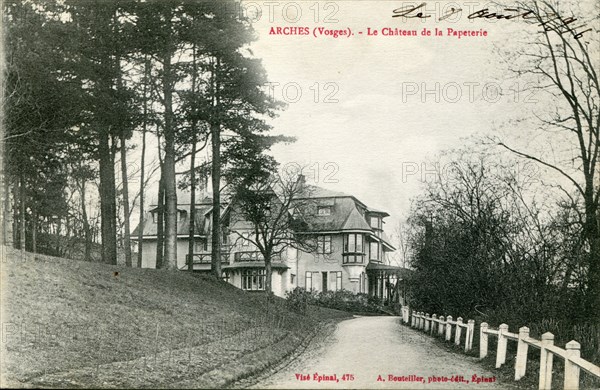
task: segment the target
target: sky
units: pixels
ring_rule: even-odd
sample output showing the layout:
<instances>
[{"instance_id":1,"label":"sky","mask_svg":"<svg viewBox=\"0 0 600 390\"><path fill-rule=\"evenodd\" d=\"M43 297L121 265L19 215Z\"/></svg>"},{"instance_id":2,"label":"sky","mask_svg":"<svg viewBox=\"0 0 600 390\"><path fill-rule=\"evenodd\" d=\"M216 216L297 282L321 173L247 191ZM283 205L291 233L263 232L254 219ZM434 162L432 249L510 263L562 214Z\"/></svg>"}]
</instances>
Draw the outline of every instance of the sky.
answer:
<instances>
[{"instance_id":1,"label":"sky","mask_svg":"<svg viewBox=\"0 0 600 390\"><path fill-rule=\"evenodd\" d=\"M535 30L529 25L512 21L505 24L466 20L467 10L485 8L484 3L461 4L465 13L444 21L436 20L457 3L429 2L425 9L432 17L425 20L392 18L393 10L410 3L399 1L308 1L244 2L243 7L253 19L258 38L252 46L253 53L264 62L274 97L287 102L289 106L272 122L273 132L297 137L296 143L275 146L272 153L283 166L307 166L305 175L317 185L354 195L369 206L388 211L393 216L388 219L388 230L407 217L411 199L420 193L420 180L427 177L431 164L425 164L445 149L464 147L473 135L489 134L522 106L517 101L526 97L514 95L518 81L505 79L506 68L494 49L506 44L516 29ZM487 37L455 37L446 35L448 26L454 29L487 30ZM272 27L308 27L311 35L270 35ZM313 35L313 28L348 30L352 36L338 37ZM385 27L418 31L418 36L382 36ZM445 36L420 36L424 27L432 31L437 27ZM367 36L368 28L379 34Z\"/></svg>"},{"instance_id":2,"label":"sky","mask_svg":"<svg viewBox=\"0 0 600 390\"><path fill-rule=\"evenodd\" d=\"M275 98L288 104L271 123L273 133L296 137L297 142L273 146L272 153L284 170L301 168L309 183L353 195L369 206L390 213L385 229L389 234L408 217L412 200L423 192L422 180L431 180L433 163L439 154L451 149L472 147L480 138L497 135L512 145L525 145L527 150L548 150L565 146L547 138L536 138L522 125L515 125L515 120L545 113L556 105L540 92L523 91L528 80L514 78L509 69L514 63L505 59L524 48L540 28L519 18L499 21L467 18L469 14L484 9L513 16L490 3L475 1L427 1L425 6L410 13L422 12L429 19L391 17L422 2L387 0L338 0L254 1L242 0L240 10L252 19L257 38L250 48L254 56L262 60L270 82L265 86ZM416 32L418 36L385 36L385 28ZM449 28L458 31L486 32L486 36L455 36L447 34ZM155 179L151 186L151 199L155 199L157 184ZM277 31L309 33L305 35L282 35ZM345 32L336 38L324 30ZM453 8L462 10L443 20ZM579 4L584 8L594 4L590 1ZM443 35L435 36L436 27ZM429 30L432 35L421 35Z\"/></svg>"}]
</instances>

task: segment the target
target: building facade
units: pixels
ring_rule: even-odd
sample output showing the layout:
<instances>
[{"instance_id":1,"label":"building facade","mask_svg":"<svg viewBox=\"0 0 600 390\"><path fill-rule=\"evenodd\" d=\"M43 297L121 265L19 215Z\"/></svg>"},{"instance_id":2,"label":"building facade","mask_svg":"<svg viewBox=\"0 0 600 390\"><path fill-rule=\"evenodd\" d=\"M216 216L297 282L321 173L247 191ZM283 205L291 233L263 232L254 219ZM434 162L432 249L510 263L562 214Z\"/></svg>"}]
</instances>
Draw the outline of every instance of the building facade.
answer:
<instances>
[{"instance_id":1,"label":"building facade","mask_svg":"<svg viewBox=\"0 0 600 390\"><path fill-rule=\"evenodd\" d=\"M404 290L403 281L411 271L390 265L390 254L395 250L384 230L385 219L390 214L369 207L351 195L331 191L311 185L310 190L306 192L315 208L305 231L290 234L310 234L316 244L313 251L303 251L290 245L272 258L272 290L275 295L281 296L297 287L322 292L342 290L367 294L386 300L404 303ZM244 239L253 229L253 224L224 214L235 212L235 206L223 211L226 224L223 235L222 260L223 278L238 288L249 291L261 291L265 289L265 263L260 251L248 240ZM194 238L193 271L208 272L211 264L210 245L212 205L210 198L204 198L196 204L196 234ZM143 252L143 267L152 268L156 267L156 236L157 226L156 207L151 207L145 218L141 248ZM185 202L186 197L182 196L179 203L178 246L177 267L181 270L188 270L189 209L191 204ZM137 228L132 236L137 237Z\"/></svg>"}]
</instances>

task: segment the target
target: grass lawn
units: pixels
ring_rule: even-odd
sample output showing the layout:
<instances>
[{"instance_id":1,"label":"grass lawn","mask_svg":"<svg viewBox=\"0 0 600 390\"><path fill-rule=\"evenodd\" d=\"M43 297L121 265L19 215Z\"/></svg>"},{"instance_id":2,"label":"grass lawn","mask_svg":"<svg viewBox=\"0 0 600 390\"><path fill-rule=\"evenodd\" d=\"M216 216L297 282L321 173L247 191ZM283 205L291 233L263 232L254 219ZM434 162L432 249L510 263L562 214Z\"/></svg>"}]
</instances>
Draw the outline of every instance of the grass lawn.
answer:
<instances>
[{"instance_id":1,"label":"grass lawn","mask_svg":"<svg viewBox=\"0 0 600 390\"><path fill-rule=\"evenodd\" d=\"M21 253L5 248L1 270L2 283L1 376L1 387L223 387L279 362L312 337L325 323L350 317L348 313L322 308L312 308L306 317L287 310L281 298L267 300L264 294L244 292L222 282L184 272L129 268Z\"/></svg>"}]
</instances>

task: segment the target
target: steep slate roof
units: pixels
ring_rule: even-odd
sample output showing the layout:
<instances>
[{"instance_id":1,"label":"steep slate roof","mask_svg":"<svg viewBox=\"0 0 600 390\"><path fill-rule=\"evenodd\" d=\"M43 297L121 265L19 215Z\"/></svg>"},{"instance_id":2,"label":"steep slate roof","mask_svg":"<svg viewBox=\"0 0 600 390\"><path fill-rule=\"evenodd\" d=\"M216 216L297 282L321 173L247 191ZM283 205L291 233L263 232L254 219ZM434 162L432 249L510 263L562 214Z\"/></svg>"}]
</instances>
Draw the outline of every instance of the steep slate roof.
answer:
<instances>
[{"instance_id":1,"label":"steep slate roof","mask_svg":"<svg viewBox=\"0 0 600 390\"><path fill-rule=\"evenodd\" d=\"M343 226L342 226L341 230L367 230L371 231L371 227L367 223L365 219L358 211L354 206L350 212Z\"/></svg>"},{"instance_id":2,"label":"steep slate roof","mask_svg":"<svg viewBox=\"0 0 600 390\"><path fill-rule=\"evenodd\" d=\"M196 206L195 225L196 236L204 236L208 234L209 230L209 226L207 226L205 215L209 213L212 209L212 204L199 204ZM177 236L182 235L187 236L189 233L189 206L187 207L178 209L184 211L178 216ZM147 212L144 217L143 236L147 236L156 237L158 224L153 221L153 217L151 212ZM132 233L132 239L136 239L138 235L139 224Z\"/></svg>"},{"instance_id":3,"label":"steep slate roof","mask_svg":"<svg viewBox=\"0 0 600 390\"><path fill-rule=\"evenodd\" d=\"M370 208L353 196L340 192L333 191L312 185L305 185L303 193L299 197L298 202L304 202L309 198L309 207L314 207L314 217L308 223L308 232L325 232L360 231L373 233L373 230L367 222L364 213L374 213L384 217L389 215L388 213ZM209 234L210 223L206 221L205 215L212 211L212 200L209 196L196 201L196 235L204 236ZM181 212L178 219L178 235L185 236L189 235L189 209L190 199L189 192L178 192L178 208ZM148 214L147 212L144 219L143 235L150 238L157 236L157 224L153 220L151 212L157 209L155 201ZM332 207L330 215L318 215L316 209L319 205ZM395 249L383 231L380 238L390 249ZM139 226L132 233L132 238L137 237Z\"/></svg>"},{"instance_id":4,"label":"steep slate roof","mask_svg":"<svg viewBox=\"0 0 600 390\"><path fill-rule=\"evenodd\" d=\"M317 215L316 209L311 219L308 223L308 230L315 232L337 231L344 230L362 230L371 231L370 227L365 220L356 209L356 205L352 197L346 196L347 197L324 198L314 199L314 203L309 203L307 207L312 207L327 206L331 207L331 211L330 215Z\"/></svg>"},{"instance_id":5,"label":"steep slate roof","mask_svg":"<svg viewBox=\"0 0 600 390\"><path fill-rule=\"evenodd\" d=\"M374 232L370 225L368 224L364 213L370 213L377 214L382 217L389 216L386 212L370 208L353 196L340 192L336 192L311 185L305 185L305 189L299 197L299 202L308 202L308 207L331 206L331 211L330 215L319 215L315 212L311 221L308 221L308 231L313 232L356 231ZM389 238L382 232L381 236L377 239L383 241L389 249L395 249L390 243Z\"/></svg>"}]
</instances>

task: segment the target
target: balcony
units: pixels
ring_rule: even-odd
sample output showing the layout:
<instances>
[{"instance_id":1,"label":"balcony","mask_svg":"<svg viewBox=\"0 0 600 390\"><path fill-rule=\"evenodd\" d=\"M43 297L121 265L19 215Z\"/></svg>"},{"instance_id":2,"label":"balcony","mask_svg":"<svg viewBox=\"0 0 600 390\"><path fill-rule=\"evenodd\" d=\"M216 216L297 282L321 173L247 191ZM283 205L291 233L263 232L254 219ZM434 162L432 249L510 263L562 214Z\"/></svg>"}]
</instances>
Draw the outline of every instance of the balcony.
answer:
<instances>
[{"instance_id":1,"label":"balcony","mask_svg":"<svg viewBox=\"0 0 600 390\"><path fill-rule=\"evenodd\" d=\"M194 253L192 256L192 261L194 265L210 265L212 260L212 254L207 252L208 253ZM221 252L221 264L229 264L230 253L226 252ZM186 264L190 263L189 262L189 254L186 254Z\"/></svg>"},{"instance_id":2,"label":"balcony","mask_svg":"<svg viewBox=\"0 0 600 390\"><path fill-rule=\"evenodd\" d=\"M234 257L235 262L264 262L264 258L261 252L257 251L244 251L240 252L235 252ZM272 256L271 260L274 262L278 262L281 261L281 256L278 254Z\"/></svg>"}]
</instances>

